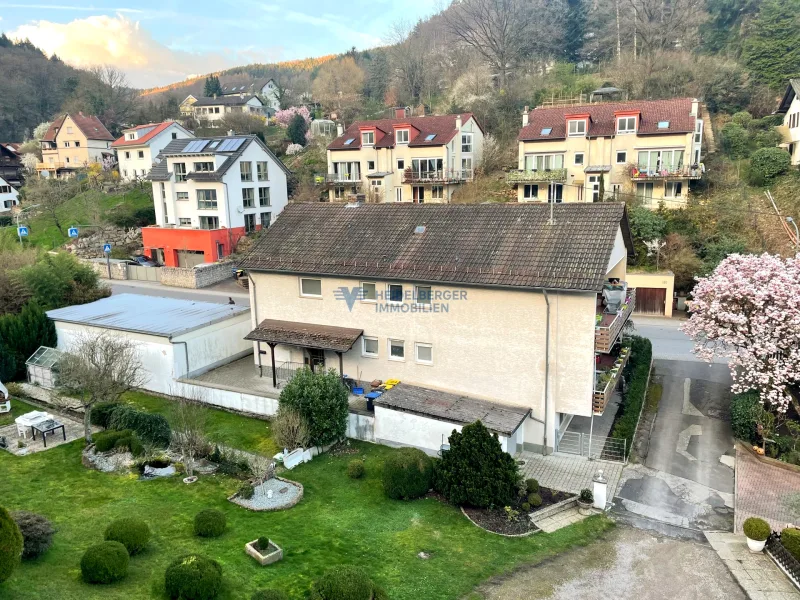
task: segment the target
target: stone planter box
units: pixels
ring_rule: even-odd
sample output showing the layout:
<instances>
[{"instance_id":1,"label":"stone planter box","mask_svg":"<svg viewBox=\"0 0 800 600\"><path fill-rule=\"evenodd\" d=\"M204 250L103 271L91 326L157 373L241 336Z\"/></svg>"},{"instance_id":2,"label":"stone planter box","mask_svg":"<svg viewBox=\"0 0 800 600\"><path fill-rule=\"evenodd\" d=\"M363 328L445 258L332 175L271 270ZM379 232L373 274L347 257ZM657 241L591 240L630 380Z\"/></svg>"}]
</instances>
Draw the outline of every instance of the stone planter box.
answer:
<instances>
[{"instance_id":1,"label":"stone planter box","mask_svg":"<svg viewBox=\"0 0 800 600\"><path fill-rule=\"evenodd\" d=\"M265 566L280 561L283 557L283 550L270 539L269 542L269 547L266 554L262 554L257 547L257 540L253 540L245 545L246 553L259 563L260 565Z\"/></svg>"}]
</instances>

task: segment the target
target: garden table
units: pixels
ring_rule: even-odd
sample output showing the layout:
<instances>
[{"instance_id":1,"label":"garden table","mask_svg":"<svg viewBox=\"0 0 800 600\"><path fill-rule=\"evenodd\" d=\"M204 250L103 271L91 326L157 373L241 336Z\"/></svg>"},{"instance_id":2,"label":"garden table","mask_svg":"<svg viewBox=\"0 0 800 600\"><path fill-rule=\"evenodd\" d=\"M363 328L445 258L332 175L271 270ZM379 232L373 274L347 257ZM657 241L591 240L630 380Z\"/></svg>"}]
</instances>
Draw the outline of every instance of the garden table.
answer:
<instances>
[{"instance_id":1,"label":"garden table","mask_svg":"<svg viewBox=\"0 0 800 600\"><path fill-rule=\"evenodd\" d=\"M64 441L66 441L65 425L53 419L49 419L35 423L31 427L32 435L34 441L36 438L36 431L39 431L42 435L43 446L46 448L46 434L55 432L59 429L61 429Z\"/></svg>"}]
</instances>

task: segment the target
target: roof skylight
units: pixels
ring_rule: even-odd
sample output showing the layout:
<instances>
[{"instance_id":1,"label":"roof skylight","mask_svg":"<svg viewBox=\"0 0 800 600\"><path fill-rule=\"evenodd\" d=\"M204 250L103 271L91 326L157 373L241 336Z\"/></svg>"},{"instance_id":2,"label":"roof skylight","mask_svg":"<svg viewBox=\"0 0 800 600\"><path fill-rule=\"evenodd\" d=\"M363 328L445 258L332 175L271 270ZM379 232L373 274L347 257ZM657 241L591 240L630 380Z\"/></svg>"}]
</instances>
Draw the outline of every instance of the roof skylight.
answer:
<instances>
[{"instance_id":1,"label":"roof skylight","mask_svg":"<svg viewBox=\"0 0 800 600\"><path fill-rule=\"evenodd\" d=\"M437 134L430 134L426 136L425 141L433 141Z\"/></svg>"},{"instance_id":2,"label":"roof skylight","mask_svg":"<svg viewBox=\"0 0 800 600\"><path fill-rule=\"evenodd\" d=\"M670 122L668 121L659 121L657 126L659 130L660 129L668 129L670 125Z\"/></svg>"},{"instance_id":3,"label":"roof skylight","mask_svg":"<svg viewBox=\"0 0 800 600\"><path fill-rule=\"evenodd\" d=\"M541 131L541 135L546 136L546 135L550 135L552 131L552 128L548 127L547 128L543 128Z\"/></svg>"},{"instance_id":4,"label":"roof skylight","mask_svg":"<svg viewBox=\"0 0 800 600\"><path fill-rule=\"evenodd\" d=\"M349 145L356 140L355 139L355 138L348 138L344 143L344 145Z\"/></svg>"}]
</instances>

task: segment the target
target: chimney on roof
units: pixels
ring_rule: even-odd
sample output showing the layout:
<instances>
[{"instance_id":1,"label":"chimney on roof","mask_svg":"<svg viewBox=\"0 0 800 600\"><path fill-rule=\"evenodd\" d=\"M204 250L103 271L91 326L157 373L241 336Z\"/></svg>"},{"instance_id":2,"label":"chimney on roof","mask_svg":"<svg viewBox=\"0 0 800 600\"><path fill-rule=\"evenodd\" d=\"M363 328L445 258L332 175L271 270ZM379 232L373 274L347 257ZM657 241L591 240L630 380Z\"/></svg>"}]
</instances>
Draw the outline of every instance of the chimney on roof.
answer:
<instances>
[{"instance_id":1,"label":"chimney on roof","mask_svg":"<svg viewBox=\"0 0 800 600\"><path fill-rule=\"evenodd\" d=\"M699 102L697 99L693 99L691 105L691 116L698 117L700 116L699 109Z\"/></svg>"},{"instance_id":2,"label":"chimney on roof","mask_svg":"<svg viewBox=\"0 0 800 600\"><path fill-rule=\"evenodd\" d=\"M405 108L401 107L396 107L394 110L394 114L396 119L401 119L405 118L406 114L406 112Z\"/></svg>"},{"instance_id":3,"label":"chimney on roof","mask_svg":"<svg viewBox=\"0 0 800 600\"><path fill-rule=\"evenodd\" d=\"M342 136L344 132L344 129L342 123L337 123L336 125L337 137Z\"/></svg>"},{"instance_id":4,"label":"chimney on roof","mask_svg":"<svg viewBox=\"0 0 800 600\"><path fill-rule=\"evenodd\" d=\"M522 115L522 123L523 127L528 125L529 119L529 106L525 106Z\"/></svg>"},{"instance_id":5,"label":"chimney on roof","mask_svg":"<svg viewBox=\"0 0 800 600\"><path fill-rule=\"evenodd\" d=\"M455 123L455 128L460 131L462 126L462 119L460 114L456 116Z\"/></svg>"},{"instance_id":6,"label":"chimney on roof","mask_svg":"<svg viewBox=\"0 0 800 600\"><path fill-rule=\"evenodd\" d=\"M82 111L79 111L79 116L83 117L83 115Z\"/></svg>"},{"instance_id":7,"label":"chimney on roof","mask_svg":"<svg viewBox=\"0 0 800 600\"><path fill-rule=\"evenodd\" d=\"M227 134L229 137L234 135L234 131L231 129L229 129L227 133Z\"/></svg>"},{"instance_id":8,"label":"chimney on roof","mask_svg":"<svg viewBox=\"0 0 800 600\"><path fill-rule=\"evenodd\" d=\"M217 94L215 92L213 95L214 100L215 99L217 98Z\"/></svg>"}]
</instances>

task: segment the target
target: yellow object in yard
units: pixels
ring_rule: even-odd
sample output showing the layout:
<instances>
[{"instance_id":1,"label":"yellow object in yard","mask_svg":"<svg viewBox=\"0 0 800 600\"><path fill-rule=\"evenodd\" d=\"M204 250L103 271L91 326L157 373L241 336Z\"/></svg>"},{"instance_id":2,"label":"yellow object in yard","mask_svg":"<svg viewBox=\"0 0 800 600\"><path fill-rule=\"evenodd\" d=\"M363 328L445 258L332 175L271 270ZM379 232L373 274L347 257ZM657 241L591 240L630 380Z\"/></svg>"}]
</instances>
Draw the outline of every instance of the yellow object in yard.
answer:
<instances>
[{"instance_id":1,"label":"yellow object in yard","mask_svg":"<svg viewBox=\"0 0 800 600\"><path fill-rule=\"evenodd\" d=\"M394 386L391 384L386 384L383 386L384 390L389 390L393 388Z\"/></svg>"},{"instance_id":2,"label":"yellow object in yard","mask_svg":"<svg viewBox=\"0 0 800 600\"><path fill-rule=\"evenodd\" d=\"M400 380L394 379L389 379L384 382L388 385L392 385L392 386L396 385L400 383Z\"/></svg>"}]
</instances>

